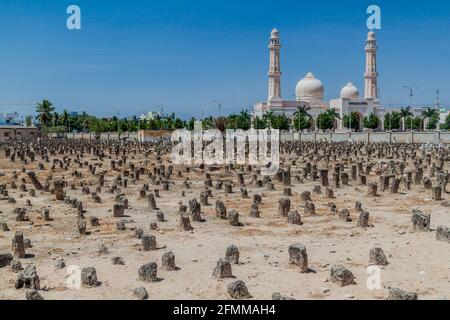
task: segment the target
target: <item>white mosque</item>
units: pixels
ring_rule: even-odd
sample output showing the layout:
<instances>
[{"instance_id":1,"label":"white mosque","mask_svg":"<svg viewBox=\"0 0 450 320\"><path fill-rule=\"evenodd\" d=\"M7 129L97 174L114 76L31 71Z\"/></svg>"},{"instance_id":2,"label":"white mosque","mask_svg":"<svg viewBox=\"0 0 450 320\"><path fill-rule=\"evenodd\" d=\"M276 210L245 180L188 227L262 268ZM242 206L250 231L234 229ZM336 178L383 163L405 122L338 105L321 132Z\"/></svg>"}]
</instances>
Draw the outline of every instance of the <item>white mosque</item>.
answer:
<instances>
[{"instance_id":1,"label":"white mosque","mask_svg":"<svg viewBox=\"0 0 450 320\"><path fill-rule=\"evenodd\" d=\"M380 129L384 129L384 119L387 111L381 107L378 97L377 81L378 77L376 58L377 48L375 33L371 30L368 34L365 50L366 54L366 64L364 76L365 82L364 97L360 97L359 90L350 82L341 90L339 98L330 100L329 102L324 102L324 87L322 83L313 73L309 72L303 79L298 82L295 91L296 101L291 101L283 100L281 95L280 40L278 30L274 29L271 33L269 44L270 56L269 72L268 101L254 104L254 116L261 117L267 112L271 111L275 115L285 115L291 119L299 106L306 106L310 107L309 113L312 117L314 121L311 129L316 127L317 116L331 108L335 108L342 118L347 114L353 112L358 113L360 129L362 126L363 118L373 113L380 118ZM343 129L342 120L338 120L336 125L338 129Z\"/></svg>"}]
</instances>

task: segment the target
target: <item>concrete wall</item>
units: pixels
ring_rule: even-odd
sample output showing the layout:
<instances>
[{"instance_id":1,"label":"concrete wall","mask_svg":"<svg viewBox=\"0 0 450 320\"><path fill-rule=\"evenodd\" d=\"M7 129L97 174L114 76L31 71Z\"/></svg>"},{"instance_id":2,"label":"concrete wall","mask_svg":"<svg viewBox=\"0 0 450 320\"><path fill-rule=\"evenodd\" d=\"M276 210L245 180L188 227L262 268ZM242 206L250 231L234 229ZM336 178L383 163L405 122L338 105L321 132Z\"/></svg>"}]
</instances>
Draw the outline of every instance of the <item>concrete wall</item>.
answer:
<instances>
[{"instance_id":1,"label":"concrete wall","mask_svg":"<svg viewBox=\"0 0 450 320\"><path fill-rule=\"evenodd\" d=\"M12 139L31 139L36 138L40 136L40 132L38 128L22 127L10 127L6 126L4 127L0 127L0 140L2 141Z\"/></svg>"},{"instance_id":2,"label":"concrete wall","mask_svg":"<svg viewBox=\"0 0 450 320\"><path fill-rule=\"evenodd\" d=\"M93 133L65 133L63 134L49 134L51 135L49 136L54 138L63 136L72 139L86 139L84 140L96 139L97 134ZM110 132L112 133L100 133L100 139L103 140L115 140L119 138L119 137L118 133L114 132ZM139 135L135 132L125 132L120 135L120 138L137 139Z\"/></svg>"},{"instance_id":3,"label":"concrete wall","mask_svg":"<svg viewBox=\"0 0 450 320\"><path fill-rule=\"evenodd\" d=\"M450 132L442 132L437 131L433 132L413 132L368 132L346 133L303 133L281 132L280 141L288 141L292 139L299 141L311 142L312 141L329 141L337 143L349 141L356 142L369 142L373 143L382 142L390 143L397 142L401 143L434 144L444 143L445 144L450 144Z\"/></svg>"},{"instance_id":4,"label":"concrete wall","mask_svg":"<svg viewBox=\"0 0 450 320\"><path fill-rule=\"evenodd\" d=\"M450 144L450 132L416 132L412 133L408 132L368 132L346 133L301 133L290 131L284 131L280 133L280 141L284 142L293 140L298 141L312 142L313 141L325 141L338 143L347 141L358 142L370 142L374 143L381 142L396 142L425 144L429 143L434 144L444 143L445 144ZM70 133L64 135L67 137L77 139L95 139L96 135L93 133ZM117 133L100 133L100 139L105 140L115 140L119 138ZM137 132L121 133L121 138L126 138L136 140L140 137ZM52 134L51 137L57 137L57 134Z\"/></svg>"}]
</instances>

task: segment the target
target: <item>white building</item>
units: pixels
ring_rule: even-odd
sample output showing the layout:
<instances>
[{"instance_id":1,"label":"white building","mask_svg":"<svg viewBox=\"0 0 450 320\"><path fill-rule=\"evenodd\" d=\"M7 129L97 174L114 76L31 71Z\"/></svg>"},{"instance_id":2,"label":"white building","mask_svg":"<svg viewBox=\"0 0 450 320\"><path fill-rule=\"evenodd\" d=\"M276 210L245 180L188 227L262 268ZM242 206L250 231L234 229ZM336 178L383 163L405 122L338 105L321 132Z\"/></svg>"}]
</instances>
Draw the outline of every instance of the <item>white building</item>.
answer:
<instances>
[{"instance_id":1,"label":"white building","mask_svg":"<svg viewBox=\"0 0 450 320\"><path fill-rule=\"evenodd\" d=\"M20 122L19 117L21 116L16 112L12 112L14 113L0 113L0 125L18 125Z\"/></svg>"},{"instance_id":2,"label":"white building","mask_svg":"<svg viewBox=\"0 0 450 320\"><path fill-rule=\"evenodd\" d=\"M386 113L385 109L381 107L378 98L378 88L377 84L378 76L376 59L377 47L375 33L371 31L368 34L365 50L366 54L366 66L364 75L365 81L365 88L364 97L360 97L358 89L353 84L349 83L340 91L340 97L329 102L324 102L324 93L325 89L321 81L315 77L313 73L309 72L303 79L299 81L295 89L296 97L295 101L283 100L281 94L281 63L280 52L281 46L278 30L272 30L269 42L270 59L269 66L269 80L268 101L254 104L254 116L261 117L266 113L270 111L277 115L285 115L291 119L299 106L309 106L311 109L308 113L312 116L313 122L311 129L315 129L318 115L326 111L330 108L335 108L342 118L351 112L356 112L359 117L359 126L362 127L363 118L373 113L379 117L381 121L380 128L383 128L384 118ZM337 123L337 129L343 129L343 125L341 119Z\"/></svg>"},{"instance_id":3,"label":"white building","mask_svg":"<svg viewBox=\"0 0 450 320\"><path fill-rule=\"evenodd\" d=\"M162 114L159 112L155 112L151 111L146 114L142 114L139 118L139 119L145 121L143 120L151 121L149 120L154 120L162 117Z\"/></svg>"}]
</instances>

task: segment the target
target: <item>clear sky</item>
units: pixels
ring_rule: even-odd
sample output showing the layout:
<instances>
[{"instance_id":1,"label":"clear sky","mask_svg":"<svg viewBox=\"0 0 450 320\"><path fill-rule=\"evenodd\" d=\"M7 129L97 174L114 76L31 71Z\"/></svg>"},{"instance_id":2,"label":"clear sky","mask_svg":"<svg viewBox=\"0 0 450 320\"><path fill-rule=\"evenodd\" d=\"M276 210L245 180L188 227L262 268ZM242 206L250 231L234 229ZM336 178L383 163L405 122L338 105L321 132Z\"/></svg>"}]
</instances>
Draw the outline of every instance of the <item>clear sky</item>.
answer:
<instances>
[{"instance_id":1,"label":"clear sky","mask_svg":"<svg viewBox=\"0 0 450 320\"><path fill-rule=\"evenodd\" d=\"M296 83L310 70L324 83L326 99L337 98L340 89L351 80L363 93L364 45L367 33L366 9L369 4L378 4L382 10L382 30L377 32L379 52L378 56L379 80L382 104L387 105L389 96L393 105L409 105L408 91L401 87L406 84L417 87L414 104L434 104L436 88L440 88L442 105L450 107L450 0L413 1L399 0L380 1L350 0L291 1L285 0L225 0L120 0L0 0L0 111L32 112L34 107L19 106L5 107L5 103L34 103L45 98L51 100L58 110L84 111L98 115L109 115L118 113L122 116L160 110L161 104L165 111L175 112L184 118L219 113L213 100L223 101L223 113L237 112L267 98L268 38L272 27L279 28L282 45L282 93L284 98L292 100ZM66 29L66 9L71 3L81 7L82 31Z\"/></svg>"}]
</instances>

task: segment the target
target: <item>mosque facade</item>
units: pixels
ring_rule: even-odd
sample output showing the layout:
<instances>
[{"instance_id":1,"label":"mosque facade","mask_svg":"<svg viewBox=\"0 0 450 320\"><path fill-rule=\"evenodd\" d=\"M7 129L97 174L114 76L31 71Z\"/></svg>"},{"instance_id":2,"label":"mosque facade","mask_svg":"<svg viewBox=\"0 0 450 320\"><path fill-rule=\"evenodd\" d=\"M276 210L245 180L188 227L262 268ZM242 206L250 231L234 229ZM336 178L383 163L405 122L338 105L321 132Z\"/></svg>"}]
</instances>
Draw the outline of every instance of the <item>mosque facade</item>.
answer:
<instances>
[{"instance_id":1,"label":"mosque facade","mask_svg":"<svg viewBox=\"0 0 450 320\"><path fill-rule=\"evenodd\" d=\"M268 97L267 101L258 103L254 105L254 116L261 117L266 113L270 111L275 115L284 115L292 119L298 108L303 106L311 108L308 112L312 116L313 123L310 129L314 130L317 126L317 119L318 115L333 107L339 115L342 120L345 115L355 112L358 116L360 129L362 128L363 118L373 113L380 119L380 129L384 129L384 120L386 113L386 109L381 106L378 97L377 47L376 34L372 31L368 32L365 49L366 59L364 78L365 85L363 97L360 94L359 89L350 82L342 89L338 98L328 101L324 101L324 95L325 89L323 84L312 72L308 72L304 78L299 81L295 89L296 101L283 100L281 93L281 59L280 55L281 47L280 38L278 30L274 29L271 33L269 44L270 59L268 76L269 80L268 89ZM336 125L336 129L343 129L343 121L338 119Z\"/></svg>"}]
</instances>

